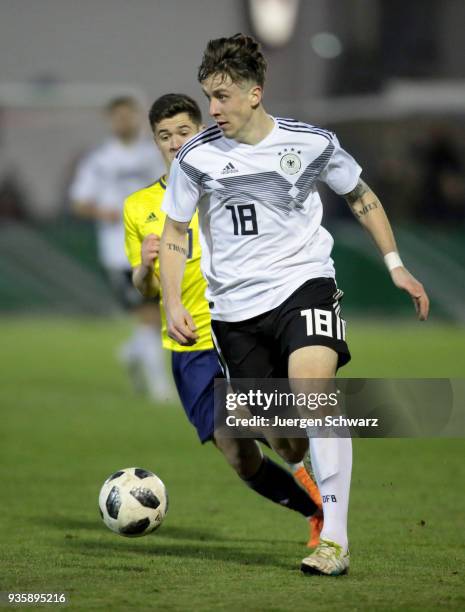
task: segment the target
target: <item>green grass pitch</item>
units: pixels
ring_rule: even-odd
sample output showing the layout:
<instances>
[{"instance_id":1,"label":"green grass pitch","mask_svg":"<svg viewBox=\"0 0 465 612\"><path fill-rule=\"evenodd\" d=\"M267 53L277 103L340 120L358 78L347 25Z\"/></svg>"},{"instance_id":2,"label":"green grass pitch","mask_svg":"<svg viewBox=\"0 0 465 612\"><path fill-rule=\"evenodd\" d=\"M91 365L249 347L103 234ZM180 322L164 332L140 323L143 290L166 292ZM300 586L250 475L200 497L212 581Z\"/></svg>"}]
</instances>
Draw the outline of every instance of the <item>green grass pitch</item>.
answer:
<instances>
[{"instance_id":1,"label":"green grass pitch","mask_svg":"<svg viewBox=\"0 0 465 612\"><path fill-rule=\"evenodd\" d=\"M129 330L127 323L110 321L3 319L0 324L2 342L0 456L1 502L0 590L38 592L67 591L71 610L233 610L277 612L305 610L432 610L465 608L464 484L465 478L465 440L355 440L350 520L352 562L350 576L337 578L306 577L299 573L299 562L306 553L307 524L300 516L267 502L245 488L211 445L200 446L179 405L158 407L134 396L113 355ZM414 325L374 323L349 327L353 361L344 371L344 376L463 377L464 330L431 323ZM157 533L137 540L118 537L104 527L97 510L97 495L103 479L117 469L135 465L153 470L166 482L170 495L170 511L164 524Z\"/></svg>"}]
</instances>

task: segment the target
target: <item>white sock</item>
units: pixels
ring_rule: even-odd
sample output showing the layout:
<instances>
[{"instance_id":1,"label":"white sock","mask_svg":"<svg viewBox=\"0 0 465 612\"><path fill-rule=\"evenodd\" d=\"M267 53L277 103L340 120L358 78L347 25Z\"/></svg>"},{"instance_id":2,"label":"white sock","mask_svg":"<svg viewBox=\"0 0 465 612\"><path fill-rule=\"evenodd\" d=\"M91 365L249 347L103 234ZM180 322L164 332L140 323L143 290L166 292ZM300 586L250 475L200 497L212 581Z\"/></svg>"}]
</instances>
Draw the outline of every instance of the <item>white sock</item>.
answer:
<instances>
[{"instance_id":1,"label":"white sock","mask_svg":"<svg viewBox=\"0 0 465 612\"><path fill-rule=\"evenodd\" d=\"M346 552L348 547L347 523L352 463L352 442L350 438L310 438L310 449L312 465L323 502L324 525L320 538L335 542L343 547Z\"/></svg>"},{"instance_id":2,"label":"white sock","mask_svg":"<svg viewBox=\"0 0 465 612\"><path fill-rule=\"evenodd\" d=\"M154 399L168 400L172 394L171 391L171 376L168 372L163 348L159 331L150 325L143 325L141 324L137 326L134 336L134 339L142 369L146 385L150 395Z\"/></svg>"}]
</instances>

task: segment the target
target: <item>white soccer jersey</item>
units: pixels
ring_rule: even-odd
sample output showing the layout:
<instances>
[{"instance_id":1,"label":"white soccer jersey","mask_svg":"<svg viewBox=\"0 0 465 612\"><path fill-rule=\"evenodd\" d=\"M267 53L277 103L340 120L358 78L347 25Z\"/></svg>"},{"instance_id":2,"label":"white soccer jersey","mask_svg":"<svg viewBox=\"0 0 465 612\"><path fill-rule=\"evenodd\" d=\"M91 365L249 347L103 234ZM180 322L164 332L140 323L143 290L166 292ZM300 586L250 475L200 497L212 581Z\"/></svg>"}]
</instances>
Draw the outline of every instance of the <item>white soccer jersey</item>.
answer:
<instances>
[{"instance_id":1,"label":"white soccer jersey","mask_svg":"<svg viewBox=\"0 0 465 612\"><path fill-rule=\"evenodd\" d=\"M121 221L114 223L97 222L97 235L100 261L105 267L113 269L130 269L124 248L124 226L122 216L125 199L133 192L147 186L159 178L165 171L164 163L153 142L145 138L139 139L133 143L126 145L116 139L112 138L86 157L79 165L75 178L70 189L70 196L73 201L91 201L101 208L116 209L121 210Z\"/></svg>"},{"instance_id":2,"label":"white soccer jersey","mask_svg":"<svg viewBox=\"0 0 465 612\"><path fill-rule=\"evenodd\" d=\"M256 145L244 144L224 137L221 130L215 126L207 129L184 145L173 162L162 209L175 221L190 221L198 204L202 247L202 270L208 282L207 298L210 304L213 319L231 322L245 320L277 307L307 280L318 277L334 277L335 273L331 253L333 242L331 235L321 226L322 204L316 188L317 181L324 181L336 194L347 194L356 186L362 168L341 148L335 135L328 131L291 119L274 118L274 127L268 136Z\"/></svg>"}]
</instances>

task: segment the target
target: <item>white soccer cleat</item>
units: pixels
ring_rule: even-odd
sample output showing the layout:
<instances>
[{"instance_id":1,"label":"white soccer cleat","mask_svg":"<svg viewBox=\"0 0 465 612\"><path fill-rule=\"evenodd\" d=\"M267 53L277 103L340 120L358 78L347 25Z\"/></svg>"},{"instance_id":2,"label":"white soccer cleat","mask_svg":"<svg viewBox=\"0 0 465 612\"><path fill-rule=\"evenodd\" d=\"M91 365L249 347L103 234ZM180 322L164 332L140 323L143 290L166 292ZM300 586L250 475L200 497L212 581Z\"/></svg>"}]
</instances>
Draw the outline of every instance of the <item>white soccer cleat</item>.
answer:
<instances>
[{"instance_id":1,"label":"white soccer cleat","mask_svg":"<svg viewBox=\"0 0 465 612\"><path fill-rule=\"evenodd\" d=\"M321 575L335 576L347 574L349 569L350 558L349 551L344 553L343 548L336 543L328 540L321 540L319 544L312 554L302 560L301 569L302 573Z\"/></svg>"}]
</instances>

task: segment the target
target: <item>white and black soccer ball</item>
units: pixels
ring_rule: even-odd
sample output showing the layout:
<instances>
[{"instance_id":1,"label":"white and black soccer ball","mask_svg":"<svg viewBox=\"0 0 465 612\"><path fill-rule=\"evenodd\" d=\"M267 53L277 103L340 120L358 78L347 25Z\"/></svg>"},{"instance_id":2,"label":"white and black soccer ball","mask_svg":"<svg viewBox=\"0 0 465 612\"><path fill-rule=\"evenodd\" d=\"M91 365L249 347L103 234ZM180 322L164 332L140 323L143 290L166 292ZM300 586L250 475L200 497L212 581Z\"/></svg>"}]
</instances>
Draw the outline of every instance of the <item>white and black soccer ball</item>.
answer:
<instances>
[{"instance_id":1,"label":"white and black soccer ball","mask_svg":"<svg viewBox=\"0 0 465 612\"><path fill-rule=\"evenodd\" d=\"M168 508L168 495L164 484L155 474L145 469L132 467L117 471L106 479L100 491L99 498L99 505L101 517L108 528L118 534L129 537L139 537L151 533L159 527L165 518Z\"/></svg>"}]
</instances>

